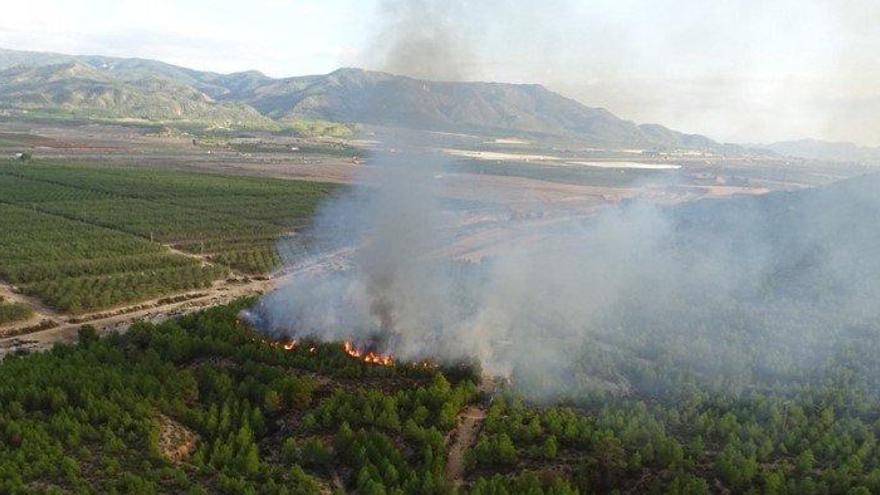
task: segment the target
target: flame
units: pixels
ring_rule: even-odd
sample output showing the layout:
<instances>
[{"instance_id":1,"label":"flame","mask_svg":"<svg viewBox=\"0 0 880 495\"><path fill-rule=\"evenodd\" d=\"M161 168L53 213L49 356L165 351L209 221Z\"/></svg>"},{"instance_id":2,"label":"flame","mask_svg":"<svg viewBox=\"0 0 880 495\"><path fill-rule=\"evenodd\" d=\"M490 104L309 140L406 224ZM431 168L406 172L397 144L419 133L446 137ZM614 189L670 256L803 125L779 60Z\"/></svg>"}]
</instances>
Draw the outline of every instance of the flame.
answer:
<instances>
[{"instance_id":1,"label":"flame","mask_svg":"<svg viewBox=\"0 0 880 495\"><path fill-rule=\"evenodd\" d=\"M368 352L363 358L365 362L374 364L378 364L384 366L393 366L394 360L392 356L388 355L382 355L371 352Z\"/></svg>"},{"instance_id":2,"label":"flame","mask_svg":"<svg viewBox=\"0 0 880 495\"><path fill-rule=\"evenodd\" d=\"M350 341L345 341L343 344L343 350L348 354L353 357L358 358L362 358L362 353L357 349L353 345Z\"/></svg>"},{"instance_id":3,"label":"flame","mask_svg":"<svg viewBox=\"0 0 880 495\"><path fill-rule=\"evenodd\" d=\"M296 339L288 341L279 343L275 343L276 346L280 345L285 351L292 351L297 348L299 344ZM313 346L308 349L309 353L314 353L317 351L317 347Z\"/></svg>"},{"instance_id":4,"label":"flame","mask_svg":"<svg viewBox=\"0 0 880 495\"><path fill-rule=\"evenodd\" d=\"M394 366L394 359L392 355L386 355L380 354L370 351L365 352L358 349L349 341L345 341L343 344L343 350L349 355L370 364L375 364L383 366Z\"/></svg>"},{"instance_id":5,"label":"flame","mask_svg":"<svg viewBox=\"0 0 880 495\"><path fill-rule=\"evenodd\" d=\"M350 341L343 341L343 350L350 356L369 364L374 364L384 366L393 366L395 363L394 357L389 354L382 354L371 351L363 351L359 349ZM274 346L283 348L286 351L292 351L297 348L299 344L297 340L288 340L290 341L278 342L273 343ZM313 346L308 348L308 351L313 354L317 352L317 347ZM435 365L424 362L420 364L425 367L432 367Z\"/></svg>"}]
</instances>

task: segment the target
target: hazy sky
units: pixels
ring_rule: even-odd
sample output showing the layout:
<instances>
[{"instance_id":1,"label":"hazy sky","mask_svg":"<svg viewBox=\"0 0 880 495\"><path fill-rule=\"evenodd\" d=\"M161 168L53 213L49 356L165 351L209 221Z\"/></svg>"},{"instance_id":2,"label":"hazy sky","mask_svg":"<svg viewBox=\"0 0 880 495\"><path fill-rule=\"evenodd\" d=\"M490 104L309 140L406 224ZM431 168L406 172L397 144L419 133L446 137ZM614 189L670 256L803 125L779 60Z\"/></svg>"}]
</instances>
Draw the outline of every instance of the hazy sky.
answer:
<instances>
[{"instance_id":1,"label":"hazy sky","mask_svg":"<svg viewBox=\"0 0 880 495\"><path fill-rule=\"evenodd\" d=\"M195 68L228 72L255 68L275 77L327 72L341 66L364 66L450 79L472 79L541 83L591 106L604 106L620 116L640 122L657 122L683 131L703 133L724 141L763 141L810 137L880 145L880 0L610 0L576 1L554 0L415 1L399 0L250 0L246 2L227 0L5 0L0 18L0 46L9 48L152 58ZM436 45L423 52L420 36ZM438 41L447 49L436 51Z\"/></svg>"}]
</instances>

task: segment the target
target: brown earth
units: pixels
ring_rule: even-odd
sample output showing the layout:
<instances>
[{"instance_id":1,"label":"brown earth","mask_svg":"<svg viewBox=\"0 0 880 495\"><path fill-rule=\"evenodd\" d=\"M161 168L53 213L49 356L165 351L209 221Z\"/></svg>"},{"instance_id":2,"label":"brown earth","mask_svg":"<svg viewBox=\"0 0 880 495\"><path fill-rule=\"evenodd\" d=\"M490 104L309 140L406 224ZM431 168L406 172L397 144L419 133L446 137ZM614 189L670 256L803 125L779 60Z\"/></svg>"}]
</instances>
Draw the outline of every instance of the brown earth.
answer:
<instances>
[{"instance_id":1,"label":"brown earth","mask_svg":"<svg viewBox=\"0 0 880 495\"><path fill-rule=\"evenodd\" d=\"M160 415L159 420L159 449L162 455L171 462L180 462L187 459L195 449L199 439L198 435L170 417L164 415Z\"/></svg>"},{"instance_id":2,"label":"brown earth","mask_svg":"<svg viewBox=\"0 0 880 495\"><path fill-rule=\"evenodd\" d=\"M466 454L475 444L486 416L486 404L478 403L466 406L459 414L456 421L456 426L447 436L446 440L447 458L445 475L447 479L457 488L465 484ZM495 393L496 382L494 378L488 375L482 375L476 391L484 398L489 397Z\"/></svg>"},{"instance_id":3,"label":"brown earth","mask_svg":"<svg viewBox=\"0 0 880 495\"><path fill-rule=\"evenodd\" d=\"M458 417L456 426L452 431L447 439L447 449L448 455L446 465L446 478L456 487L460 487L464 482L466 452L475 444L483 422L486 416L486 411L478 406L472 405L466 407Z\"/></svg>"}]
</instances>

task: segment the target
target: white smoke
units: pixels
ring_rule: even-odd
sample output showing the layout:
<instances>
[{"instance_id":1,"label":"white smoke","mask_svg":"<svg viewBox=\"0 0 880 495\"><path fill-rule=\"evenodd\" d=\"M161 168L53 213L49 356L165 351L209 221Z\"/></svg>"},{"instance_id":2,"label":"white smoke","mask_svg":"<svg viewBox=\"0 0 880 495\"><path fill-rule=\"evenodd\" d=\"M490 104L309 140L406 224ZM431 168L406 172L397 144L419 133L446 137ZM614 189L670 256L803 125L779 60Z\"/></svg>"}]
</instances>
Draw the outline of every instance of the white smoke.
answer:
<instances>
[{"instance_id":1,"label":"white smoke","mask_svg":"<svg viewBox=\"0 0 880 495\"><path fill-rule=\"evenodd\" d=\"M591 218L552 223L521 223L517 228L528 231L527 242L502 242L492 247L492 257L475 264L449 258L447 248L467 234L462 211L450 203L443 176L445 159L441 154L410 150L405 142L385 142L386 148L404 151L375 151L353 184L324 205L310 230L280 246L291 276L256 307L261 327L276 334L333 341L350 339L407 360L429 359L453 362L475 358L491 373L507 375L535 398L597 389L623 393L632 388L662 392L672 387L663 376L690 373L729 389L756 382L783 383L814 373L852 328L875 328L880 316L880 263L862 253L880 244L876 228L880 199L857 181L806 197L782 194L763 199L739 199L728 202L705 201L668 210L643 202L611 207ZM469 57L466 37L455 36L456 44L450 44L456 13L439 2L417 2L408 7L394 1L387 5L388 21L380 40L387 69L443 77L458 78ZM343 270L299 270L341 252L352 252ZM484 203L505 203L490 196ZM559 214L551 209L536 216Z\"/></svg>"},{"instance_id":2,"label":"white smoke","mask_svg":"<svg viewBox=\"0 0 880 495\"><path fill-rule=\"evenodd\" d=\"M352 340L406 360L431 359L450 363L475 358L491 373L510 376L536 398L595 388L623 392L633 387L663 388L646 377L639 366L687 370L713 381L785 380L793 369L814 370L834 351L840 335L877 321L880 311L871 301L880 293L877 263L862 260L858 253L877 238L864 214L880 210L879 200L858 188L858 180L806 198L784 192L764 199L709 200L665 210L643 202L609 208L594 217L534 228L539 237L494 246L493 257L474 264L448 258L443 248L461 239L463 214L444 200L443 159L435 153L376 153L354 185L325 205L311 229L280 251L300 253L287 261L290 266L346 248L354 250L345 269L296 274L257 307L262 327L273 333L331 341ZM839 232L852 236L848 243Z\"/></svg>"}]
</instances>

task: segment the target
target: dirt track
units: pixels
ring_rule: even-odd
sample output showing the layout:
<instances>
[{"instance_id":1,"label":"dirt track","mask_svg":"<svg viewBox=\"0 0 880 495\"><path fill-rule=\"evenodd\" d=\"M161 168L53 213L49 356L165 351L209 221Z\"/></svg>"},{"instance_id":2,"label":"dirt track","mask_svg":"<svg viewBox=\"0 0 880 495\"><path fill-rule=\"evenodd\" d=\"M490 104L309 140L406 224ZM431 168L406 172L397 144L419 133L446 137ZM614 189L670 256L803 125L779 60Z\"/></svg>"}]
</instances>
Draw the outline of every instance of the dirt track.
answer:
<instances>
[{"instance_id":1,"label":"dirt track","mask_svg":"<svg viewBox=\"0 0 880 495\"><path fill-rule=\"evenodd\" d=\"M476 442L486 416L486 404L478 403L467 406L458 416L456 427L450 432L446 439L447 452L446 473L446 478L456 488L462 486L465 481L465 459L467 451L473 447ZM494 393L496 384L494 378L488 375L482 375L477 390L484 397Z\"/></svg>"},{"instance_id":2,"label":"dirt track","mask_svg":"<svg viewBox=\"0 0 880 495\"><path fill-rule=\"evenodd\" d=\"M224 304L241 297L263 293L271 287L271 281L251 281L239 284L220 283L205 291L177 294L177 296L195 296L182 301L165 304L160 304L158 299L138 304L134 308L145 308L131 311L119 310L110 314L105 312L92 319L87 315L76 318L76 323L58 318L53 319L57 323L55 327L25 334L0 338L0 357L6 354L20 349L32 351L44 350L59 342L73 342L80 327L85 324L92 325L101 332L123 331L136 321L145 320L156 322L204 309L211 306Z\"/></svg>"},{"instance_id":3,"label":"dirt track","mask_svg":"<svg viewBox=\"0 0 880 495\"><path fill-rule=\"evenodd\" d=\"M194 312L213 306L225 304L242 297L266 293L284 282L287 278L303 274L312 274L340 269L346 265L352 249L344 249L309 259L288 268L271 279L240 281L234 279L218 281L209 289L180 293L144 302L125 308L79 316L74 323L56 314L52 319L58 326L25 334L0 338L0 357L6 354L20 349L34 351L48 349L57 342L70 342L74 340L80 327L85 324L92 325L101 332L124 331L134 322L144 320L156 322ZM180 296L188 296L183 300L165 303L160 302Z\"/></svg>"},{"instance_id":4,"label":"dirt track","mask_svg":"<svg viewBox=\"0 0 880 495\"><path fill-rule=\"evenodd\" d=\"M446 465L446 477L455 487L459 487L464 483L465 465L465 454L476 442L479 433L486 416L486 411L479 406L472 405L465 408L458 418L458 423L456 427L451 433L447 443L447 449L448 455Z\"/></svg>"}]
</instances>

